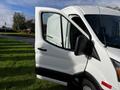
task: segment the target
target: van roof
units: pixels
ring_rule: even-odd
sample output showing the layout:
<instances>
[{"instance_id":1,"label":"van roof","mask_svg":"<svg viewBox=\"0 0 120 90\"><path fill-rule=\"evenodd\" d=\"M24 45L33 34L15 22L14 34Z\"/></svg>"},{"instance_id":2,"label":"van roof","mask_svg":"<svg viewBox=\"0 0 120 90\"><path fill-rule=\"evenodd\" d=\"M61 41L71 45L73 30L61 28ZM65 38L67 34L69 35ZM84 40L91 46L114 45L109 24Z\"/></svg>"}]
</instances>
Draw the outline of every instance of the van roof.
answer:
<instances>
[{"instance_id":1,"label":"van roof","mask_svg":"<svg viewBox=\"0 0 120 90\"><path fill-rule=\"evenodd\" d=\"M72 13L72 10L75 10L79 12L80 10L84 13L82 14L98 14L111 15L115 15L120 16L120 11L109 8L100 6L92 6L85 5L81 6L69 6L63 9L65 11L71 11Z\"/></svg>"}]
</instances>

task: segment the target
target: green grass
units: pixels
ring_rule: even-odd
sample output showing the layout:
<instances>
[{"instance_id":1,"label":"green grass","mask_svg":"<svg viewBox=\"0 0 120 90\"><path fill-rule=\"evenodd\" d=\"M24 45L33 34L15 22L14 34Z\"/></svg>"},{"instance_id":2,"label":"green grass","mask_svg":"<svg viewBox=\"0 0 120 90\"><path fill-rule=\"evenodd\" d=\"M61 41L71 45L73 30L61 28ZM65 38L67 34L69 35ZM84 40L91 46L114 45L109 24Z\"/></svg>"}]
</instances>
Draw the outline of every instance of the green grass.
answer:
<instances>
[{"instance_id":1,"label":"green grass","mask_svg":"<svg viewBox=\"0 0 120 90\"><path fill-rule=\"evenodd\" d=\"M4 35L17 36L30 37L35 37L35 34L34 33L28 34L24 32L0 32L0 34Z\"/></svg>"},{"instance_id":2,"label":"green grass","mask_svg":"<svg viewBox=\"0 0 120 90\"><path fill-rule=\"evenodd\" d=\"M66 90L66 87L50 82L42 80L37 79L35 75L35 59L34 48L30 45L26 43L9 39L0 38L0 90Z\"/></svg>"}]
</instances>

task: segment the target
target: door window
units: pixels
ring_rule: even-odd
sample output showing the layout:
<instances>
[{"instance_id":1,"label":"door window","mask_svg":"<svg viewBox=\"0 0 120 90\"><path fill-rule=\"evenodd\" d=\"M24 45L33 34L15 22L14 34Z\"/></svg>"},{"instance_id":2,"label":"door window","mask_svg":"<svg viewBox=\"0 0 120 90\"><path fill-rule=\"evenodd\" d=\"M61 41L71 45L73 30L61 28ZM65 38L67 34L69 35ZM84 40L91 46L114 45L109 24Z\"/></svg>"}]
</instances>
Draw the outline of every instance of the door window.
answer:
<instances>
[{"instance_id":1,"label":"door window","mask_svg":"<svg viewBox=\"0 0 120 90\"><path fill-rule=\"evenodd\" d=\"M80 27L81 27L82 31L83 30L88 34L90 34L86 26L81 18L77 15L69 15L70 18Z\"/></svg>"},{"instance_id":2,"label":"door window","mask_svg":"<svg viewBox=\"0 0 120 90\"><path fill-rule=\"evenodd\" d=\"M63 16L59 14L55 13L43 13L42 16L42 22L43 26L42 24L43 28L42 29L43 37L46 41L56 46L61 47L64 49L73 50L75 49L75 46L77 38L78 37L81 35L82 35L80 31L68 20Z\"/></svg>"},{"instance_id":3,"label":"door window","mask_svg":"<svg viewBox=\"0 0 120 90\"><path fill-rule=\"evenodd\" d=\"M43 19L43 36L45 40L55 45L62 47L61 31L61 24L60 19L60 15L52 13L43 13L42 17Z\"/></svg>"}]
</instances>

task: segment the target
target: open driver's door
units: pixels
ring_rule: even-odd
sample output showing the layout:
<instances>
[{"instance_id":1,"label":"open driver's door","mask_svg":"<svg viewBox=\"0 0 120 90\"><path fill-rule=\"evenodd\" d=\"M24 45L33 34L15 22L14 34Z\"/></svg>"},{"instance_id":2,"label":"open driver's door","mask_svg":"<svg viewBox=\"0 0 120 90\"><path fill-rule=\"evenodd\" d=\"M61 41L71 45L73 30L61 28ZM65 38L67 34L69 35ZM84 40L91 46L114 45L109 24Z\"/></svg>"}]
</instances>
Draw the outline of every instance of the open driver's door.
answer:
<instances>
[{"instance_id":1,"label":"open driver's door","mask_svg":"<svg viewBox=\"0 0 120 90\"><path fill-rule=\"evenodd\" d=\"M78 26L72 21L69 17L59 10L51 8L36 7L35 18L35 51L36 67L36 71L37 77L41 78L45 78L51 80L56 80L62 82L68 82L72 75L77 74L75 73L83 72L86 66L87 61L87 57L84 54L77 56L74 54L74 50L76 42L77 37L81 35L83 35L89 39L89 36Z\"/></svg>"}]
</instances>

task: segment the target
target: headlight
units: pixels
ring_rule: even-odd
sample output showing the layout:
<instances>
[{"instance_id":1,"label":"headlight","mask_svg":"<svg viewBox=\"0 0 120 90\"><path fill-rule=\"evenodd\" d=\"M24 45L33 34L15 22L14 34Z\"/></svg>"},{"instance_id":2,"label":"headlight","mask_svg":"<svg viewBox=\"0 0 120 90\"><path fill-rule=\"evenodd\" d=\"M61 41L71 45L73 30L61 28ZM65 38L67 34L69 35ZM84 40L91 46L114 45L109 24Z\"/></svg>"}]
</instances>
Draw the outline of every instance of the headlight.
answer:
<instances>
[{"instance_id":1,"label":"headlight","mask_svg":"<svg viewBox=\"0 0 120 90\"><path fill-rule=\"evenodd\" d=\"M114 66L118 77L118 81L120 82L120 62L117 61L111 58L112 62Z\"/></svg>"}]
</instances>

